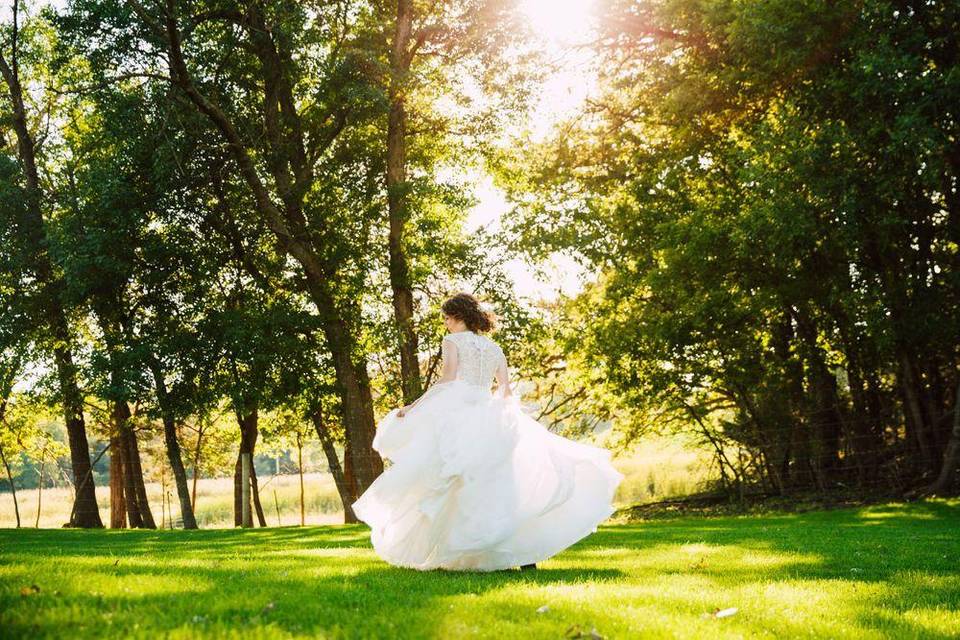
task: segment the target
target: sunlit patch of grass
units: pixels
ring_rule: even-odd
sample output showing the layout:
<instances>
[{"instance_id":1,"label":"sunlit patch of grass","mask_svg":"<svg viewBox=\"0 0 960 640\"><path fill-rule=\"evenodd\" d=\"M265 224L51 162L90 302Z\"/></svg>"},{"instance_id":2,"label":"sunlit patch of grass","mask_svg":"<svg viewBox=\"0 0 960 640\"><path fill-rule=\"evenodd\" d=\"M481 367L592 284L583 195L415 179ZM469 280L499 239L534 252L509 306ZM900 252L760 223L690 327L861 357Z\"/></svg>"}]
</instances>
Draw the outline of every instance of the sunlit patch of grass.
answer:
<instances>
[{"instance_id":1,"label":"sunlit patch of grass","mask_svg":"<svg viewBox=\"0 0 960 640\"><path fill-rule=\"evenodd\" d=\"M960 633L960 612L955 609L943 608L913 608L901 614L905 621L919 629L926 635L933 637L957 637Z\"/></svg>"},{"instance_id":2,"label":"sunlit patch of grass","mask_svg":"<svg viewBox=\"0 0 960 640\"><path fill-rule=\"evenodd\" d=\"M861 519L865 521L884 521L893 518L901 517L905 514L909 514L912 519L919 520L925 519L930 520L936 519L936 514L932 513L913 514L907 504L903 505L886 505L881 509L877 509L865 512L861 515Z\"/></svg>"},{"instance_id":3,"label":"sunlit patch of grass","mask_svg":"<svg viewBox=\"0 0 960 640\"><path fill-rule=\"evenodd\" d=\"M593 628L608 638L726 638L747 637L950 638L960 630L960 501L941 501L769 516L680 519L601 527L595 534L532 570L486 573L420 572L392 567L379 560L369 546L369 531L362 525L248 530L148 531L0 530L0 629L4 637L51 637L294 638L564 638L570 629L588 634ZM736 614L718 620L710 613L735 606Z\"/></svg>"}]
</instances>

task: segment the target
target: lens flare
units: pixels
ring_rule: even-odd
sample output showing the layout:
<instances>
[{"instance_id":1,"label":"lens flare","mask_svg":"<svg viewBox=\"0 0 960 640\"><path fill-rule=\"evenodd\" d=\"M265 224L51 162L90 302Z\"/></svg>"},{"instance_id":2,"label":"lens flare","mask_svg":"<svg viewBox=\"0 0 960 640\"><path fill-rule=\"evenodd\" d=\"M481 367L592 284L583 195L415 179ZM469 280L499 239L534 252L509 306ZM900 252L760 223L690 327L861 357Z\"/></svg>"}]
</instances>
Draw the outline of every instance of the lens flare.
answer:
<instances>
[{"instance_id":1,"label":"lens flare","mask_svg":"<svg viewBox=\"0 0 960 640\"><path fill-rule=\"evenodd\" d=\"M527 16L534 31L542 37L558 45L571 45L582 44L589 41L593 23L593 0L520 0L521 11Z\"/></svg>"}]
</instances>

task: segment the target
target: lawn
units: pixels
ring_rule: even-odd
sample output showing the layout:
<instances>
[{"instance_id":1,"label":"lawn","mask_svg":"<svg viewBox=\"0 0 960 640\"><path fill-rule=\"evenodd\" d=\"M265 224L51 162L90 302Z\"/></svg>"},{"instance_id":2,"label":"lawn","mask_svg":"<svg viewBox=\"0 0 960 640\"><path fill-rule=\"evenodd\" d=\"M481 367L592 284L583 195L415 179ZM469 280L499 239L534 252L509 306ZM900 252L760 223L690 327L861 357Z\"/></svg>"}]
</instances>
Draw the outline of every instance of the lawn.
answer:
<instances>
[{"instance_id":1,"label":"lawn","mask_svg":"<svg viewBox=\"0 0 960 640\"><path fill-rule=\"evenodd\" d=\"M589 637L593 629L606 638L857 637L960 637L960 501L953 500L784 515L681 519L610 525L531 572L474 573L420 572L390 567L379 560L369 546L367 528L358 525L252 530L150 531L0 530L0 634L4 637L114 637L525 638ZM736 607L734 614L719 619L710 613Z\"/></svg>"}]
</instances>

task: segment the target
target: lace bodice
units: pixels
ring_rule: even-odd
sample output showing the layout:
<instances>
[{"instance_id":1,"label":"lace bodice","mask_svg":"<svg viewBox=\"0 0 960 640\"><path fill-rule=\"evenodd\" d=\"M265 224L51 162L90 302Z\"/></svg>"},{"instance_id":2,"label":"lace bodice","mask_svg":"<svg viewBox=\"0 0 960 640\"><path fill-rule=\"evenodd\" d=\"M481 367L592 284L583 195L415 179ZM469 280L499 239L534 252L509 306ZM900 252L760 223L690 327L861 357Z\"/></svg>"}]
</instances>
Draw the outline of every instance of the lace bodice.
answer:
<instances>
[{"instance_id":1,"label":"lace bodice","mask_svg":"<svg viewBox=\"0 0 960 640\"><path fill-rule=\"evenodd\" d=\"M444 338L445 358L447 354L446 350L451 344L456 348L457 360L456 379L489 389L497 370L501 366L505 369L507 365L504 353L500 346L490 338L468 331L447 334Z\"/></svg>"}]
</instances>

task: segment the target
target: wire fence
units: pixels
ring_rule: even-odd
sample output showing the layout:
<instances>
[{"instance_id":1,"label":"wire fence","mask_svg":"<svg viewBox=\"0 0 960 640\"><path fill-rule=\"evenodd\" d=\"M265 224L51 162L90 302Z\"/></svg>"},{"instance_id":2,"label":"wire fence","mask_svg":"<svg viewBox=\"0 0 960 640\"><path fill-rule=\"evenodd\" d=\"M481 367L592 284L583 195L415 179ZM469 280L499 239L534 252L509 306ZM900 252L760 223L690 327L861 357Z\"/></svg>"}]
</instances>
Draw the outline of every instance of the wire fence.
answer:
<instances>
[{"instance_id":1,"label":"wire fence","mask_svg":"<svg viewBox=\"0 0 960 640\"><path fill-rule=\"evenodd\" d=\"M946 463L948 434L929 439L925 444L919 443L914 435L905 433L839 434L823 437L807 431L776 440L741 439L724 434L714 434L703 440L713 448L713 461L717 468L717 481L729 489L739 489L744 485L761 485L780 492L797 488L808 488L823 491L856 489L867 492L885 491L899 493L919 489L934 482L941 474ZM952 485L957 483L957 470L952 468Z\"/></svg>"}]
</instances>

